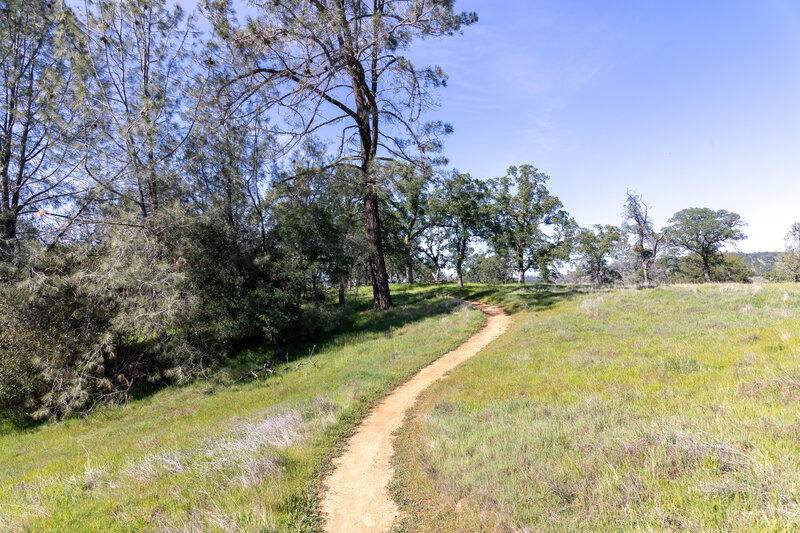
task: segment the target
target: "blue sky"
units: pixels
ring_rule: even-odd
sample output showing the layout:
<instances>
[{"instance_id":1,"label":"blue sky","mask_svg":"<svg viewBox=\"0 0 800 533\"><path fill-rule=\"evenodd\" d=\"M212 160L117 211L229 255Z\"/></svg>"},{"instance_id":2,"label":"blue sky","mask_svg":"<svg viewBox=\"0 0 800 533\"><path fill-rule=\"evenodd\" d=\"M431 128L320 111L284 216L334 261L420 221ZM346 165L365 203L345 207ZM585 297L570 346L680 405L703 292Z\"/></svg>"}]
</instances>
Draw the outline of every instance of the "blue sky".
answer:
<instances>
[{"instance_id":1,"label":"blue sky","mask_svg":"<svg viewBox=\"0 0 800 533\"><path fill-rule=\"evenodd\" d=\"M430 116L453 123L456 132L447 141L446 152L454 168L485 178L503 175L508 165L530 163L551 176L550 188L583 227L596 223L619 224L626 189L636 190L652 207L656 224L663 225L674 212L690 206L737 211L747 222L749 239L738 246L741 251L782 250L788 226L800 216L800 1L779 0L625 1L553 0L456 0L458 11L477 11L480 21L459 36L421 42L409 52L414 61L441 65L450 76L448 87L439 92L441 107Z\"/></svg>"}]
</instances>

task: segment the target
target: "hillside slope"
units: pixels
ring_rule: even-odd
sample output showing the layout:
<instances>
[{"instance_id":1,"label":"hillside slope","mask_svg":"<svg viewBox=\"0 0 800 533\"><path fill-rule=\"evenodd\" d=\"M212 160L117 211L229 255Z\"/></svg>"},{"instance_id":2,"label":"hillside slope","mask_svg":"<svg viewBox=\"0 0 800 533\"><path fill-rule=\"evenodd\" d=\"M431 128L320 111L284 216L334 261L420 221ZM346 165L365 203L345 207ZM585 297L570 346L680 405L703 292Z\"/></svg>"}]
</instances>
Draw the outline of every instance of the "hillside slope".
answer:
<instances>
[{"instance_id":1,"label":"hillside slope","mask_svg":"<svg viewBox=\"0 0 800 533\"><path fill-rule=\"evenodd\" d=\"M782 252L756 252L752 253L739 253L746 263L753 268L756 276L763 276L771 271L775 268L776 263Z\"/></svg>"},{"instance_id":2,"label":"hillside slope","mask_svg":"<svg viewBox=\"0 0 800 533\"><path fill-rule=\"evenodd\" d=\"M452 299L397 293L398 308L384 313L363 310L353 315L350 330L318 344L314 353L315 364L297 365L308 357L277 366L275 376L252 383L234 383L238 376L265 356L256 352L210 381L164 390L126 406L107 409L84 420L75 419L0 436L0 531L315 531L319 526L316 497L320 479L331 457L377 399L424 366L461 343L485 323L481 313Z\"/></svg>"},{"instance_id":3,"label":"hillside slope","mask_svg":"<svg viewBox=\"0 0 800 533\"><path fill-rule=\"evenodd\" d=\"M742 531L791 529L799 526L800 466L796 460L800 450L800 327L800 284L678 286L648 290L612 290L578 294L539 287L470 287L456 293L502 303L515 312L513 327L482 354L455 370L450 378L431 387L397 441L397 476L392 490L410 516L404 531L535 531L702 530Z\"/></svg>"}]
</instances>

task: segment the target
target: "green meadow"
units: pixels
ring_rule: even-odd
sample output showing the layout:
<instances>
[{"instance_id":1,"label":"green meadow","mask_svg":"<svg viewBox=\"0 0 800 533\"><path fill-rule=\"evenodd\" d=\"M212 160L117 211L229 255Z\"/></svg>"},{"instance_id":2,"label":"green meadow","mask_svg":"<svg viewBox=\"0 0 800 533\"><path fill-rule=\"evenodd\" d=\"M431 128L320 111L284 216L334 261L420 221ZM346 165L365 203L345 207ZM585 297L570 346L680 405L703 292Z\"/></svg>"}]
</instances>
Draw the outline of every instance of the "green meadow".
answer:
<instances>
[{"instance_id":1,"label":"green meadow","mask_svg":"<svg viewBox=\"0 0 800 533\"><path fill-rule=\"evenodd\" d=\"M769 531L792 530L800 526L800 285L682 285L651 289L578 290L565 287L471 286L448 293L499 303L514 314L512 328L481 354L426 391L396 441L398 471L391 490L409 515L400 531L438 531Z\"/></svg>"},{"instance_id":2,"label":"green meadow","mask_svg":"<svg viewBox=\"0 0 800 533\"><path fill-rule=\"evenodd\" d=\"M511 330L424 393L395 440L397 471L390 490L409 517L395 529L408 532L459 531L782 531L800 525L800 284L671 286L646 290L534 285L394 287L397 308L385 313L370 311L366 298L353 307L339 331L311 345L293 347L291 359L276 366L274 376L248 382L236 381L266 357L262 350L247 351L203 380L180 388L165 388L121 406L106 408L89 416L26 428L5 423L0 436L0 531L319 531L317 495L331 460L371 407L391 389L483 327L483 316L454 298L478 300L501 305L513 315Z\"/></svg>"},{"instance_id":3,"label":"green meadow","mask_svg":"<svg viewBox=\"0 0 800 533\"><path fill-rule=\"evenodd\" d=\"M449 297L396 293L397 308L381 313L367 310L372 300L363 299L338 333L311 346L294 347L292 360L275 366L275 375L257 381L236 382L248 369L258 367L266 355L258 350L245 353L223 368L214 369L209 379L179 388L166 388L122 406L104 409L84 419L76 418L24 429L6 423L0 435L0 531L316 531L319 527L316 495L331 458L367 412L387 392L482 327L483 314ZM306 363L313 348L312 365Z\"/></svg>"}]
</instances>

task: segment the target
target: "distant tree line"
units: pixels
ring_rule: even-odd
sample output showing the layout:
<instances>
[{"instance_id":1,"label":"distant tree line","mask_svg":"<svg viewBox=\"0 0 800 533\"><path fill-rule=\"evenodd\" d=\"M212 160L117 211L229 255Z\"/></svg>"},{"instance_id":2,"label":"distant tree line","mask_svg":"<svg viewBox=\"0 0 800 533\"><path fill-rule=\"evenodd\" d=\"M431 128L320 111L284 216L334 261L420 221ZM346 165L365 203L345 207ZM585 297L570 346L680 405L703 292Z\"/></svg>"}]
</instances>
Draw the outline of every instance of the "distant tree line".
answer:
<instances>
[{"instance_id":1,"label":"distant tree line","mask_svg":"<svg viewBox=\"0 0 800 533\"><path fill-rule=\"evenodd\" d=\"M650 213L650 207L636 194L628 192L624 203L623 222L620 226L594 224L591 228L581 228L546 187L549 177L530 165L510 168L504 177L481 181L462 174L453 183L475 182L470 186L462 185L465 199L472 203L461 218L469 232L450 233L450 239L458 242L445 248L444 258L448 260L458 282L523 283L531 279L541 282L561 281L602 284L619 283L651 285L655 283L692 282L749 281L755 273L738 254L724 252L724 247L746 238L742 228L745 224L739 215L725 210L716 211L706 208L688 208L675 213L666 226L656 231ZM458 212L453 206L460 196L457 189L448 190L451 215ZM421 248L427 247L426 232L421 233ZM438 232L439 224L432 217L428 223ZM424 254L416 257L422 263L420 271L424 271Z\"/></svg>"}]
</instances>

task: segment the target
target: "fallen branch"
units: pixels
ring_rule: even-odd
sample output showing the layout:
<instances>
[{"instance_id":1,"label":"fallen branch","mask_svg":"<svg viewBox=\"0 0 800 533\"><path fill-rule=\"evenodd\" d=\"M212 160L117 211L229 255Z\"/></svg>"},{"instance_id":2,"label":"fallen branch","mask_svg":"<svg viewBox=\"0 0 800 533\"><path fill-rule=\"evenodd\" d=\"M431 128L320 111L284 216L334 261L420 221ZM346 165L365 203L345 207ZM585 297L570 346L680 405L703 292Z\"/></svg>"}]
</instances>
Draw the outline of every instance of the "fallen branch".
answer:
<instances>
[{"instance_id":1,"label":"fallen branch","mask_svg":"<svg viewBox=\"0 0 800 533\"><path fill-rule=\"evenodd\" d=\"M314 345L311 350L309 356L309 360L305 361L298 362L296 366L295 365L295 370L299 370L300 366L307 365L312 365L316 367L316 361L313 360L313 354L315 350L316 346L317 345Z\"/></svg>"},{"instance_id":2,"label":"fallen branch","mask_svg":"<svg viewBox=\"0 0 800 533\"><path fill-rule=\"evenodd\" d=\"M264 372L265 377L267 373L271 374L275 373L272 368L272 359L267 359L262 366L249 370L238 379L237 378L236 383L240 382L246 379L251 377L257 380L259 377L258 372Z\"/></svg>"}]
</instances>

